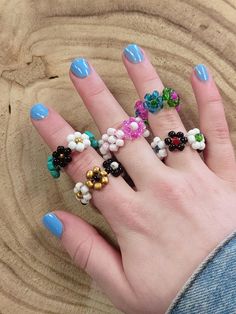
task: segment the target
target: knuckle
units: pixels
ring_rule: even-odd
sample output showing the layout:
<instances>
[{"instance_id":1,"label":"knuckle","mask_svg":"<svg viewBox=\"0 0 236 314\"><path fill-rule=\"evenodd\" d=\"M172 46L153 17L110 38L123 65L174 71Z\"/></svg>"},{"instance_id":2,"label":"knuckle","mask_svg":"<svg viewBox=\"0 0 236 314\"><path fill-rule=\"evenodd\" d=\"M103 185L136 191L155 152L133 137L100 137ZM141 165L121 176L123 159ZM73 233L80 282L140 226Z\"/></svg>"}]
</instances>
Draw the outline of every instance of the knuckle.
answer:
<instances>
[{"instance_id":1,"label":"knuckle","mask_svg":"<svg viewBox=\"0 0 236 314\"><path fill-rule=\"evenodd\" d=\"M75 155L72 162L68 165L68 169L67 171L69 175L74 176L80 174L84 174L90 169L91 169L98 164L96 157L93 155L90 149L88 149L82 153Z\"/></svg>"},{"instance_id":2,"label":"knuckle","mask_svg":"<svg viewBox=\"0 0 236 314\"><path fill-rule=\"evenodd\" d=\"M226 124L218 123L210 130L206 130L206 134L211 134L213 138L217 141L221 143L222 142L228 141L230 137L228 128Z\"/></svg>"},{"instance_id":3,"label":"knuckle","mask_svg":"<svg viewBox=\"0 0 236 314\"><path fill-rule=\"evenodd\" d=\"M74 255L73 253L72 259L75 263L77 265L82 269L86 271L89 261L93 247L94 240L93 236L89 236L83 241L79 242L75 248Z\"/></svg>"},{"instance_id":4,"label":"knuckle","mask_svg":"<svg viewBox=\"0 0 236 314\"><path fill-rule=\"evenodd\" d=\"M175 130L179 130L181 125L179 119L175 110L166 110L159 113L159 122L158 124L160 129L167 129L167 131L170 127L171 125L171 129Z\"/></svg>"}]
</instances>

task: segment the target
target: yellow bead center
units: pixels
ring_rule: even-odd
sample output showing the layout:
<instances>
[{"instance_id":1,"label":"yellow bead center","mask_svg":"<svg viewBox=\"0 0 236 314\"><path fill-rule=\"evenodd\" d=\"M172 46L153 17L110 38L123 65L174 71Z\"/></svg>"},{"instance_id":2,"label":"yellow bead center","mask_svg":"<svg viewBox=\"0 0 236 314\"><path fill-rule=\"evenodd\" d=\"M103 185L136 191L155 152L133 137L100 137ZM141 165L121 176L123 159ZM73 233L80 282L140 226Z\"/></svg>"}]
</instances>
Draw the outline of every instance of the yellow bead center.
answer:
<instances>
[{"instance_id":1,"label":"yellow bead center","mask_svg":"<svg viewBox=\"0 0 236 314\"><path fill-rule=\"evenodd\" d=\"M81 143L83 143L83 139L81 138L75 138L75 142L76 144Z\"/></svg>"}]
</instances>

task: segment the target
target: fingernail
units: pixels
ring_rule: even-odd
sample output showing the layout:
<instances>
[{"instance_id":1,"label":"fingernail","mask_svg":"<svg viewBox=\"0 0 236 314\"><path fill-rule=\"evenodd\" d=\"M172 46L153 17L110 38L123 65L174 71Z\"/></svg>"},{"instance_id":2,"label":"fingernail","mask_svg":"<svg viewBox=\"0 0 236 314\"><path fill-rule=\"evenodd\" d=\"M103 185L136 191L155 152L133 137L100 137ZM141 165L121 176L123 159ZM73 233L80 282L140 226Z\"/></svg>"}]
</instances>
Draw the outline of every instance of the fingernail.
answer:
<instances>
[{"instance_id":1,"label":"fingernail","mask_svg":"<svg viewBox=\"0 0 236 314\"><path fill-rule=\"evenodd\" d=\"M52 234L58 238L60 238L63 232L63 226L62 222L58 219L56 215L52 213L49 213L45 215L44 216L42 220L42 221L44 225Z\"/></svg>"},{"instance_id":2,"label":"fingernail","mask_svg":"<svg viewBox=\"0 0 236 314\"><path fill-rule=\"evenodd\" d=\"M194 69L196 74L199 79L199 80L203 81L207 81L209 77L207 69L205 66L206 65L200 64L198 64Z\"/></svg>"},{"instance_id":3,"label":"fingernail","mask_svg":"<svg viewBox=\"0 0 236 314\"><path fill-rule=\"evenodd\" d=\"M131 62L136 64L142 62L144 58L143 54L141 50L138 46L139 45L133 44L129 44L124 50L124 54L127 59Z\"/></svg>"},{"instance_id":4,"label":"fingernail","mask_svg":"<svg viewBox=\"0 0 236 314\"><path fill-rule=\"evenodd\" d=\"M44 105L40 103L36 104L31 108L30 113L32 119L35 120L41 120L47 117L49 112L48 108Z\"/></svg>"},{"instance_id":5,"label":"fingernail","mask_svg":"<svg viewBox=\"0 0 236 314\"><path fill-rule=\"evenodd\" d=\"M80 58L78 59L73 60L72 64L70 69L72 73L76 76L80 78L84 78L88 76L91 72L90 66L89 65L85 58Z\"/></svg>"}]
</instances>

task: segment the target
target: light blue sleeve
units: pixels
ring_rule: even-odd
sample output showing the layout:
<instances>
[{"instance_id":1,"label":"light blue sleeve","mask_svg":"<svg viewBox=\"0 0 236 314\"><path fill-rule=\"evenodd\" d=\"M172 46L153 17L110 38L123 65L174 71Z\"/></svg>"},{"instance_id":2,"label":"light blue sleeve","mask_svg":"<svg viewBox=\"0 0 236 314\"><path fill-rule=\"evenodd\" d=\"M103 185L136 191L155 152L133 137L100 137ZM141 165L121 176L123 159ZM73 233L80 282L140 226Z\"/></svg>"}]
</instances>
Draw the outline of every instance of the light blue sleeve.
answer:
<instances>
[{"instance_id":1,"label":"light blue sleeve","mask_svg":"<svg viewBox=\"0 0 236 314\"><path fill-rule=\"evenodd\" d=\"M230 235L220 244L217 247L203 262L196 270L173 301L166 313L167 314L236 314L236 231Z\"/></svg>"}]
</instances>

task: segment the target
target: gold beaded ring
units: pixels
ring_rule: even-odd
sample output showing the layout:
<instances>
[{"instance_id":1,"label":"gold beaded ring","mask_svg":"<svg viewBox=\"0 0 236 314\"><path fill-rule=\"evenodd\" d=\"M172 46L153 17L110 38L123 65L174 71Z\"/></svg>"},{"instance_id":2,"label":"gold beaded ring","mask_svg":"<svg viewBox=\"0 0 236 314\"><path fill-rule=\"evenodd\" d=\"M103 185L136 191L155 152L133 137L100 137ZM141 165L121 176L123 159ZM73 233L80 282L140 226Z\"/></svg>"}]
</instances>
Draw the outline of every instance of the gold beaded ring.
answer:
<instances>
[{"instance_id":1,"label":"gold beaded ring","mask_svg":"<svg viewBox=\"0 0 236 314\"><path fill-rule=\"evenodd\" d=\"M91 189L97 190L101 190L104 186L108 184L109 180L107 171L97 166L96 166L91 170L87 171L86 176L87 180L85 183L86 186Z\"/></svg>"}]
</instances>

